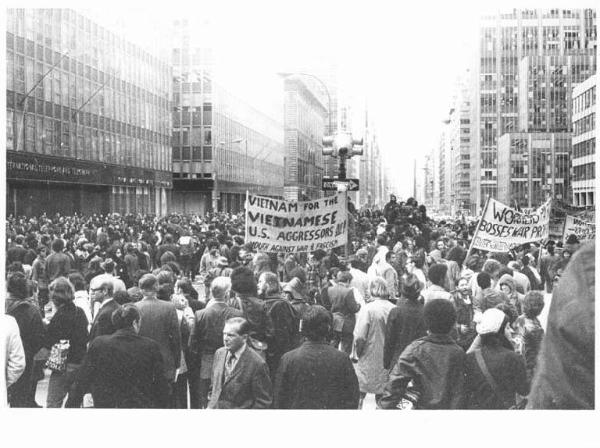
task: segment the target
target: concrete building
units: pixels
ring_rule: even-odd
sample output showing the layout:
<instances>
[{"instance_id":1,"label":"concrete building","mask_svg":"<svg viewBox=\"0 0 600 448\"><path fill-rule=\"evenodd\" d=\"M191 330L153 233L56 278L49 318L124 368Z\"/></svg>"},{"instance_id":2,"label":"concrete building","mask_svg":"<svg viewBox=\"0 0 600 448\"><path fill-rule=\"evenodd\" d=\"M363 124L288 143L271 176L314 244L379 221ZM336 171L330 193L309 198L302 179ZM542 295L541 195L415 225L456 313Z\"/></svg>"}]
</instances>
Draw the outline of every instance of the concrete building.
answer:
<instances>
[{"instance_id":1,"label":"concrete building","mask_svg":"<svg viewBox=\"0 0 600 448\"><path fill-rule=\"evenodd\" d=\"M285 160L284 195L286 200L306 200L322 197L322 180L324 169L324 164L322 150L322 140L324 132L328 109L321 99L310 87L303 77L294 75L284 78L284 126Z\"/></svg>"},{"instance_id":2,"label":"concrete building","mask_svg":"<svg viewBox=\"0 0 600 448\"><path fill-rule=\"evenodd\" d=\"M443 214L448 215L451 213L452 198L453 192L452 188L454 167L452 161L452 154L453 150L452 141L452 130L450 126L451 120L450 118L444 121L444 126L441 132L437 155L439 161L438 165L439 177L439 200L438 211ZM449 112L450 117L455 113L453 108Z\"/></svg>"},{"instance_id":3,"label":"concrete building","mask_svg":"<svg viewBox=\"0 0 600 448\"><path fill-rule=\"evenodd\" d=\"M469 79L468 71L459 81L458 90L454 108L454 112L451 116L451 123L452 135L451 144L453 149L452 154L453 177L452 184L453 195L452 200L453 211L463 213L471 211L470 169L471 123L470 125L471 107L468 79Z\"/></svg>"},{"instance_id":4,"label":"concrete building","mask_svg":"<svg viewBox=\"0 0 600 448\"><path fill-rule=\"evenodd\" d=\"M246 191L266 196L283 197L283 128L281 122L257 109L229 91L228 87L222 84L215 62L215 57L209 47L195 47L188 21L183 19L174 23L174 38L171 51L171 62L173 66L173 160L172 164L173 180L172 212L203 214L211 210L237 212L243 209Z\"/></svg>"},{"instance_id":5,"label":"concrete building","mask_svg":"<svg viewBox=\"0 0 600 448\"><path fill-rule=\"evenodd\" d=\"M571 196L570 173L571 133L540 133L507 133L500 137L498 145L498 193L496 199L508 205L515 207L527 208L538 207L550 197L567 201Z\"/></svg>"},{"instance_id":6,"label":"concrete building","mask_svg":"<svg viewBox=\"0 0 600 448\"><path fill-rule=\"evenodd\" d=\"M116 212L166 214L169 194L172 184L170 170L171 163L170 70L168 63L107 29L93 18L71 9L7 9L6 55L7 67L6 103L7 111L7 213L32 216L43 213L84 214Z\"/></svg>"},{"instance_id":7,"label":"concrete building","mask_svg":"<svg viewBox=\"0 0 600 448\"><path fill-rule=\"evenodd\" d=\"M488 195L498 197L498 141L503 134L521 129L519 118L519 62L526 56L556 56L595 55L597 43L596 32L596 14L594 9L536 9L532 10L520 10L484 17L480 24L478 53L473 72L472 126L471 165L472 169L471 186L472 211L477 212L484 203ZM564 114L561 109L554 119L554 123L564 123Z\"/></svg>"},{"instance_id":8,"label":"concrete building","mask_svg":"<svg viewBox=\"0 0 600 448\"><path fill-rule=\"evenodd\" d=\"M596 142L595 119L597 83L597 75L594 75L575 87L572 94L572 107L573 111L572 120L573 125L572 144L572 181L573 205L589 207L595 206L595 154Z\"/></svg>"}]
</instances>

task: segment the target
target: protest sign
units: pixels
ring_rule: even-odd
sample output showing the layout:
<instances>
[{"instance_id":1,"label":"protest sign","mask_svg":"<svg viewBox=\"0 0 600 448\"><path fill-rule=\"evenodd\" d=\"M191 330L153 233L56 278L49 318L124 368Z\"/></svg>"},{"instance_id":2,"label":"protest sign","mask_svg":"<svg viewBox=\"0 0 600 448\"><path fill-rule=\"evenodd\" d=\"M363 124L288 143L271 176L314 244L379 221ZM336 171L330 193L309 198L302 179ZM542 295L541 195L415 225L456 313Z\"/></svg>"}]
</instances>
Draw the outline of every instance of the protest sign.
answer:
<instances>
[{"instance_id":1,"label":"protest sign","mask_svg":"<svg viewBox=\"0 0 600 448\"><path fill-rule=\"evenodd\" d=\"M595 223L586 222L574 216L567 215L565 220L565 224L563 238L563 242L565 242L569 235L573 234L576 235L580 243L584 243L592 241L595 241Z\"/></svg>"},{"instance_id":2,"label":"protest sign","mask_svg":"<svg viewBox=\"0 0 600 448\"><path fill-rule=\"evenodd\" d=\"M494 199L490 198L487 203L473 238L472 248L495 252L507 252L512 248L530 242L538 241L547 238L549 233L550 200L531 213L521 212Z\"/></svg>"},{"instance_id":3,"label":"protest sign","mask_svg":"<svg viewBox=\"0 0 600 448\"><path fill-rule=\"evenodd\" d=\"M251 244L254 249L260 252L294 253L311 252L318 249L327 250L347 244L348 227L347 200L345 192L336 195L311 201L293 202L252 195L248 195L246 203L246 242Z\"/></svg>"}]
</instances>

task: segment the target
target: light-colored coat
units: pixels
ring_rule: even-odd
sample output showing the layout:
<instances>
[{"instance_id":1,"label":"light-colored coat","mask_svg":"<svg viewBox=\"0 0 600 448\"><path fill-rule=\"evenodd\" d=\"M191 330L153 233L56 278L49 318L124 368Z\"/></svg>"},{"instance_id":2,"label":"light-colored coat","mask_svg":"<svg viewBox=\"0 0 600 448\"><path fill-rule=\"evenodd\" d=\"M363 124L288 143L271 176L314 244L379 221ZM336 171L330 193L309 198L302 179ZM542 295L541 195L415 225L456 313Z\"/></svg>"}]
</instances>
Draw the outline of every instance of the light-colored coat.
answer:
<instances>
[{"instance_id":1,"label":"light-colored coat","mask_svg":"<svg viewBox=\"0 0 600 448\"><path fill-rule=\"evenodd\" d=\"M355 369L358 379L361 392L378 394L383 393L384 387L388 380L389 371L383 368L383 359L386 328L387 321L390 311L395 307L392 303L385 299L377 299L367 304L360 310L354 332L355 347L363 349L358 351L358 361L355 365Z\"/></svg>"}]
</instances>

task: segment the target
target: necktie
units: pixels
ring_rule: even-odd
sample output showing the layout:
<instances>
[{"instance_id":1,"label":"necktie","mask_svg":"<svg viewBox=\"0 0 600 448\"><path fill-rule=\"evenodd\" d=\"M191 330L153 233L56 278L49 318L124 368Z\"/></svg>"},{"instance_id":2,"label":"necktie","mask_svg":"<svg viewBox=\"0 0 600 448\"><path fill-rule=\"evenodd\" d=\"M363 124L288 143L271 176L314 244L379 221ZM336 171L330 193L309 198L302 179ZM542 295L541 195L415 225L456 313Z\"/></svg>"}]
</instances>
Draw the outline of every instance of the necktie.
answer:
<instances>
[{"instance_id":1,"label":"necktie","mask_svg":"<svg viewBox=\"0 0 600 448\"><path fill-rule=\"evenodd\" d=\"M228 353L228 358L226 364L226 374L228 377L231 373L233 369L234 363L236 358L234 354L231 352Z\"/></svg>"}]
</instances>

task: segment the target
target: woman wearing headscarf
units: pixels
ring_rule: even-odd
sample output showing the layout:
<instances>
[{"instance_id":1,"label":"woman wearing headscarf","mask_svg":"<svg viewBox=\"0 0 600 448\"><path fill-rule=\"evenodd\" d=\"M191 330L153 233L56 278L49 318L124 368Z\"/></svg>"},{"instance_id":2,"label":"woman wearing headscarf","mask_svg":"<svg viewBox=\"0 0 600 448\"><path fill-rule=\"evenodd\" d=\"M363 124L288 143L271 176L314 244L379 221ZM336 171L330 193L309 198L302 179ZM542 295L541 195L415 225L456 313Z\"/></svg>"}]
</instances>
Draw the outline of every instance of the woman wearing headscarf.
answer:
<instances>
[{"instance_id":1,"label":"woman wearing headscarf","mask_svg":"<svg viewBox=\"0 0 600 448\"><path fill-rule=\"evenodd\" d=\"M491 308L484 312L481 319L476 328L480 337L481 347L467 354L466 372L467 406L471 409L508 409L516 405L516 394L526 396L529 391L529 386L524 359L520 355L509 349L503 341L509 322L508 316L501 309Z\"/></svg>"}]
</instances>

